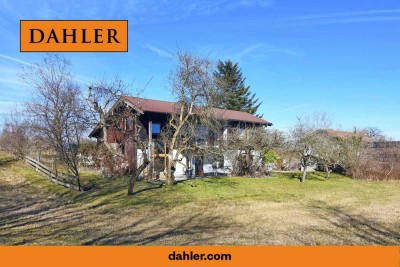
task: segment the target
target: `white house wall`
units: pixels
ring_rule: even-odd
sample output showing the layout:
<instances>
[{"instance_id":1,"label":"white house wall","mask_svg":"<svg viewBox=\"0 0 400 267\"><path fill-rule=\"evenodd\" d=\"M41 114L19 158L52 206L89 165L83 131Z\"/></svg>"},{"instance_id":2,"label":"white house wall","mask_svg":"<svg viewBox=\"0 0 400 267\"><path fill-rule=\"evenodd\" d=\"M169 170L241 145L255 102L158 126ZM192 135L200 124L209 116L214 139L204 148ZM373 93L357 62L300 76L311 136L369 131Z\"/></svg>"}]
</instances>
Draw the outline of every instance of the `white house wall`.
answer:
<instances>
[{"instance_id":1,"label":"white house wall","mask_svg":"<svg viewBox=\"0 0 400 267\"><path fill-rule=\"evenodd\" d=\"M212 161L206 158L204 160L203 168L204 174L212 174L216 173L221 174L230 175L233 168L234 159L239 155L239 151L231 151L224 154L224 167L222 168L214 169L212 166ZM176 178L181 178L186 177L185 170L186 172L186 167L188 162L187 158L181 155L177 158L182 159L176 164L175 174L174 172ZM139 148L137 151L137 163L139 167L143 161L143 156L142 152ZM191 164L193 171L193 175L195 172L195 164L193 158ZM260 152L251 152L255 156L259 156ZM174 157L176 154L176 149L174 152Z\"/></svg>"}]
</instances>

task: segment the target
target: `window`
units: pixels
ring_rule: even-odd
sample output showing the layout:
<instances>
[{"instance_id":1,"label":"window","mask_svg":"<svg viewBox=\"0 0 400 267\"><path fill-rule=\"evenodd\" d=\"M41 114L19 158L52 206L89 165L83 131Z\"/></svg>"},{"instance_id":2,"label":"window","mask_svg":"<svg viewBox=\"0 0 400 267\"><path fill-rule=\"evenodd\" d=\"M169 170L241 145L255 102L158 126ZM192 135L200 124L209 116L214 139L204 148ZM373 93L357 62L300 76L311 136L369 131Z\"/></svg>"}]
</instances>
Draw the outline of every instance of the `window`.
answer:
<instances>
[{"instance_id":1,"label":"window","mask_svg":"<svg viewBox=\"0 0 400 267\"><path fill-rule=\"evenodd\" d=\"M213 158L212 167L214 169L220 169L224 168L224 156L222 155L218 156L216 156Z\"/></svg>"},{"instance_id":2,"label":"window","mask_svg":"<svg viewBox=\"0 0 400 267\"><path fill-rule=\"evenodd\" d=\"M161 127L160 123L152 123L152 134L159 134L160 132Z\"/></svg>"},{"instance_id":3,"label":"window","mask_svg":"<svg viewBox=\"0 0 400 267\"><path fill-rule=\"evenodd\" d=\"M197 127L195 131L195 136L196 134L195 140L199 145L205 143L207 141L208 137L208 131L206 127L202 126L198 127Z\"/></svg>"},{"instance_id":4,"label":"window","mask_svg":"<svg viewBox=\"0 0 400 267\"><path fill-rule=\"evenodd\" d=\"M125 126L125 130L133 130L133 119L129 117L127 119L126 117Z\"/></svg>"}]
</instances>

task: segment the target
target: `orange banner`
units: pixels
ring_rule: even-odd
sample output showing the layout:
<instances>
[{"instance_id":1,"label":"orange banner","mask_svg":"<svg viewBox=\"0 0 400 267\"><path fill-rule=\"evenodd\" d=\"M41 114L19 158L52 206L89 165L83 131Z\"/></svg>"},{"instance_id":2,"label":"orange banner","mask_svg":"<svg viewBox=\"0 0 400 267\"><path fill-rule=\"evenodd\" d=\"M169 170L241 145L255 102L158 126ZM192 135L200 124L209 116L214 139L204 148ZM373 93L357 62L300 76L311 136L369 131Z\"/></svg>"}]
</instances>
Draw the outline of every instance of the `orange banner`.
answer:
<instances>
[{"instance_id":1,"label":"orange banner","mask_svg":"<svg viewBox=\"0 0 400 267\"><path fill-rule=\"evenodd\" d=\"M20 20L20 51L23 52L128 52L128 20Z\"/></svg>"},{"instance_id":2,"label":"orange banner","mask_svg":"<svg viewBox=\"0 0 400 267\"><path fill-rule=\"evenodd\" d=\"M243 246L205 246L169 247L165 246L133 247L72 247L0 247L0 256L1 266L22 266L59 267L66 266L70 267L89 266L101 267L106 266L158 266L162 267L175 266L224 266L228 267L242 266L263 267L267 266L326 267L358 267L399 267L400 253L399 247L281 247Z\"/></svg>"}]
</instances>

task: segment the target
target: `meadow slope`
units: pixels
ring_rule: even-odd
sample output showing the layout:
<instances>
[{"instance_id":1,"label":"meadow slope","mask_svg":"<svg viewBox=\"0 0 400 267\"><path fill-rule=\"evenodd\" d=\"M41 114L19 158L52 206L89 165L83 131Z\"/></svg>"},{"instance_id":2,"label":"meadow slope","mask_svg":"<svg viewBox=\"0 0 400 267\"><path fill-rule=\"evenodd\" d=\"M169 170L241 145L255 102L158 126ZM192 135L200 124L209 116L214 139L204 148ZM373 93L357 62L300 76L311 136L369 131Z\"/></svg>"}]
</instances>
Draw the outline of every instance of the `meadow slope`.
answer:
<instances>
[{"instance_id":1,"label":"meadow slope","mask_svg":"<svg viewBox=\"0 0 400 267\"><path fill-rule=\"evenodd\" d=\"M0 158L0 244L9 245L210 245L400 245L400 182L354 180L335 174L327 181L321 173L310 174L306 183L302 185L298 180L298 174L278 174L270 178L241 178L233 177L194 179L181 182L171 189L165 188L162 183L145 181L139 182L134 196L126 196L126 178L108 180L87 175L84 179L94 182L97 187L89 192L81 193L69 190L52 183L21 162L14 161L3 154Z\"/></svg>"}]
</instances>

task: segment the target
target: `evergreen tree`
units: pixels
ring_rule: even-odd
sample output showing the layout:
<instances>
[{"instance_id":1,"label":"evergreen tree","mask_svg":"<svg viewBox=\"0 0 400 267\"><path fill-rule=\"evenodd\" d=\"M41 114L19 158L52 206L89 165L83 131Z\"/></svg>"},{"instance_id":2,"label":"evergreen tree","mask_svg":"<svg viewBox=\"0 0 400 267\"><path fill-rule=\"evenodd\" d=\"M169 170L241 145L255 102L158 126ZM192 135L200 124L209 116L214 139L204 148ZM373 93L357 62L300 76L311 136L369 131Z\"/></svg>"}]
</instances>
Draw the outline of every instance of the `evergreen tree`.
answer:
<instances>
[{"instance_id":1,"label":"evergreen tree","mask_svg":"<svg viewBox=\"0 0 400 267\"><path fill-rule=\"evenodd\" d=\"M238 65L238 63L234 63L230 60L224 61L226 62L219 61L217 65L217 69L214 73L214 76L220 89L221 93L223 96L220 104L220 108L242 111L250 113L259 117L263 116L256 113L258 109L262 103L256 97L255 92L253 95L250 91L250 86L245 86L245 79L242 74L241 70Z\"/></svg>"}]
</instances>

